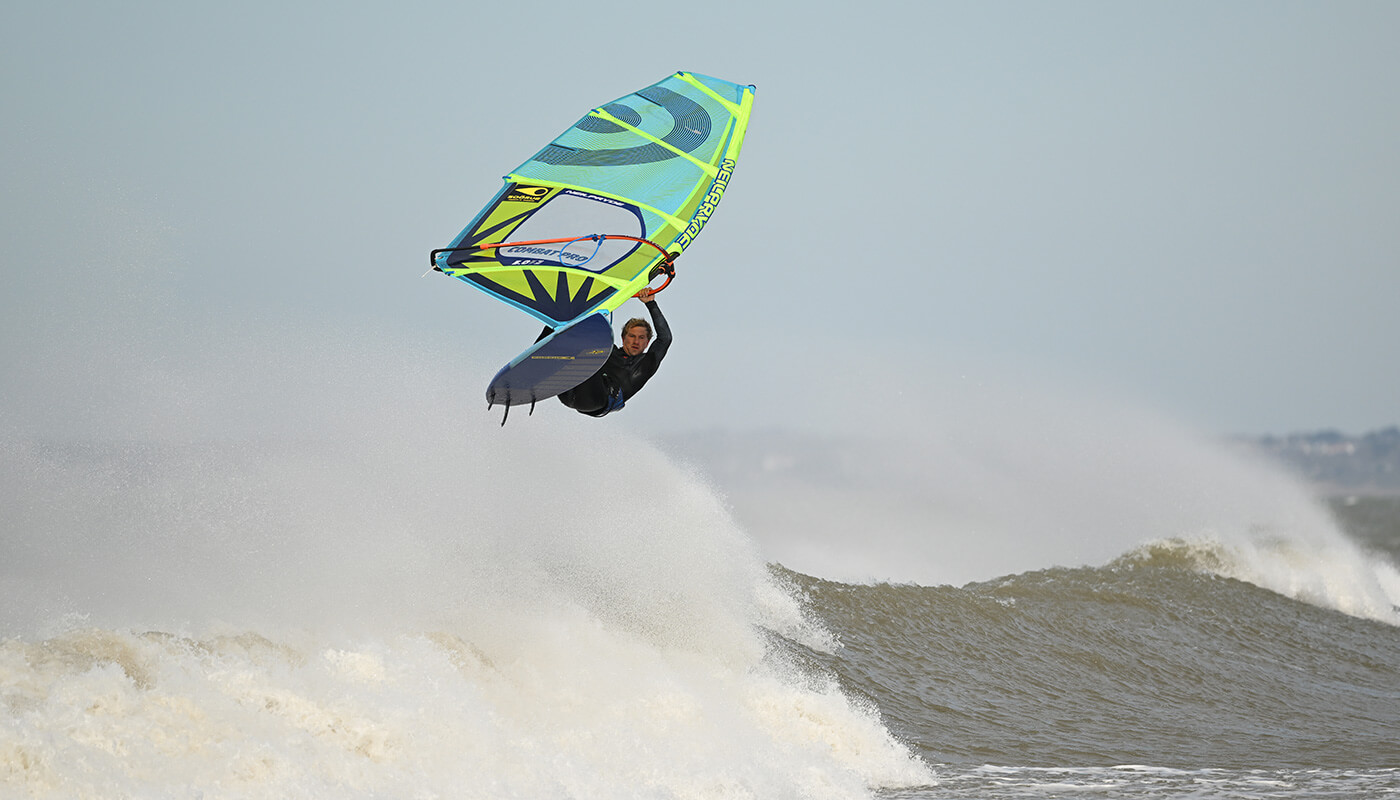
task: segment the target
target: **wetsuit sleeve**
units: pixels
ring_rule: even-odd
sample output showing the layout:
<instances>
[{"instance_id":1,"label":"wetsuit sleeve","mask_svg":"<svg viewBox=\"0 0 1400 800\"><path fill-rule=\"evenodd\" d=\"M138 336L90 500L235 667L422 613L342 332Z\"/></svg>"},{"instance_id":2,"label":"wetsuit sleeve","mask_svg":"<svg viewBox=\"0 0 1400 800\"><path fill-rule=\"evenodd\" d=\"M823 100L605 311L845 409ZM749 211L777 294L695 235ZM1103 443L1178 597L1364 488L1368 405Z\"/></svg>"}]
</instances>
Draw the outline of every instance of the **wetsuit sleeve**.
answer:
<instances>
[{"instance_id":1,"label":"wetsuit sleeve","mask_svg":"<svg viewBox=\"0 0 1400 800\"><path fill-rule=\"evenodd\" d=\"M663 359L672 341L672 334L668 324L655 299L651 299L644 304L649 312L656 335L647 352L652 355L657 363Z\"/></svg>"}]
</instances>

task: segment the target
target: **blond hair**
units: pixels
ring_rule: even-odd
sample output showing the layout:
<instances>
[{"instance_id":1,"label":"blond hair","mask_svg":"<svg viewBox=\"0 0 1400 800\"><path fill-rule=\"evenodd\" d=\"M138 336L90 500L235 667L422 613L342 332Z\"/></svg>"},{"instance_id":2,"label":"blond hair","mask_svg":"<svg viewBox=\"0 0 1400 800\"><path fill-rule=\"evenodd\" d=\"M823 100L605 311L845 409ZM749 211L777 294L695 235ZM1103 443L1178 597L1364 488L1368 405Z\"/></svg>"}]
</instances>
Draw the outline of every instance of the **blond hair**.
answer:
<instances>
[{"instance_id":1,"label":"blond hair","mask_svg":"<svg viewBox=\"0 0 1400 800\"><path fill-rule=\"evenodd\" d=\"M646 328L648 341L654 336L653 330L651 325L647 320L640 318L632 318L625 323L622 329L622 335L625 336L632 328L640 326Z\"/></svg>"}]
</instances>

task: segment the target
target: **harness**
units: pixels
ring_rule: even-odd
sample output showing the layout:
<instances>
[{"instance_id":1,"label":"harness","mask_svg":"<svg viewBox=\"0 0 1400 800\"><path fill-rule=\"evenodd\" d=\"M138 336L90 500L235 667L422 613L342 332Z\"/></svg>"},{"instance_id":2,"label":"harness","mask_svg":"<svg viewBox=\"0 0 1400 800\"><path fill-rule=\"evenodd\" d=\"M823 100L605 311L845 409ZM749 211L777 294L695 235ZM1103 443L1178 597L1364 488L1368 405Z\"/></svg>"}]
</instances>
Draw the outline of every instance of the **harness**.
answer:
<instances>
[{"instance_id":1,"label":"harness","mask_svg":"<svg viewBox=\"0 0 1400 800\"><path fill-rule=\"evenodd\" d=\"M620 410L625 407L625 400L619 387L614 386L605 379L605 383L609 386L607 405L598 411L588 412L588 415L596 418L600 418L612 412Z\"/></svg>"}]
</instances>

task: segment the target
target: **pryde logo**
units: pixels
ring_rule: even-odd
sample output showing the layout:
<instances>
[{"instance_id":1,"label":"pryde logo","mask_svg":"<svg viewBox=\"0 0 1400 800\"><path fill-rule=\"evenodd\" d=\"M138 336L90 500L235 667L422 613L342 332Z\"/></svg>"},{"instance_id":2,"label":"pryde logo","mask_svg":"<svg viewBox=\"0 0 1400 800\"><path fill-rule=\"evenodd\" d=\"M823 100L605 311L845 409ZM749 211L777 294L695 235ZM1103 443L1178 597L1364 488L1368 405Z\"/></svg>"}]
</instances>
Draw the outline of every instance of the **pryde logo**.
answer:
<instances>
[{"instance_id":1,"label":"pryde logo","mask_svg":"<svg viewBox=\"0 0 1400 800\"><path fill-rule=\"evenodd\" d=\"M719 171L711 185L703 201L692 218L690 223L677 241L683 251L694 239L704 227L722 198L736 162L732 159L725 159L720 165Z\"/></svg>"},{"instance_id":2,"label":"pryde logo","mask_svg":"<svg viewBox=\"0 0 1400 800\"><path fill-rule=\"evenodd\" d=\"M563 194L619 207L626 207L624 203L612 199L589 193L582 192L570 189L566 189L561 193Z\"/></svg>"}]
</instances>

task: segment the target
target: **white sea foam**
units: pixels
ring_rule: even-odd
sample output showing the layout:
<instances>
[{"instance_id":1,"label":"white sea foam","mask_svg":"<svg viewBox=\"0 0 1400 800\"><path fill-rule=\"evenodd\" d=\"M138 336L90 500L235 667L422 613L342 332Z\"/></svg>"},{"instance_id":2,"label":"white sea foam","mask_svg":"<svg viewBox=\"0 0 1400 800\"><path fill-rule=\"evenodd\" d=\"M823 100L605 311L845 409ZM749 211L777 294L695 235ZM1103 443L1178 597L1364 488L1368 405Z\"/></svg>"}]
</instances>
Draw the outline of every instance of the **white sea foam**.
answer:
<instances>
[{"instance_id":1,"label":"white sea foam","mask_svg":"<svg viewBox=\"0 0 1400 800\"><path fill-rule=\"evenodd\" d=\"M275 435L254 436L252 425L216 423L220 412L171 395L160 402L195 409L154 436L132 437L115 417L113 442L59 442L11 434L4 446L0 477L6 507L0 564L0 797L542 797L854 797L878 787L928 783L929 773L884 728L876 712L772 649L764 629L821 650L833 644L771 576L757 550L706 484L618 425L545 412L499 428L493 414L454 415L456 383L386 354L342 364L322 353L280 356L224 364L222 383L172 382L208 402L242 380L310 388L257 413L271 418Z\"/></svg>"},{"instance_id":2,"label":"white sea foam","mask_svg":"<svg viewBox=\"0 0 1400 800\"><path fill-rule=\"evenodd\" d=\"M513 645L485 646L442 632L346 642L270 640L254 634L196 639L95 629L77 630L39 642L7 641L0 645L0 676L6 720L0 731L0 797L28 797L483 797L860 797L872 786L926 782L928 773L893 742L872 713L854 705L833 686L759 662L720 664L699 653L664 649L606 628L584 614L517 624Z\"/></svg>"},{"instance_id":3,"label":"white sea foam","mask_svg":"<svg viewBox=\"0 0 1400 800\"><path fill-rule=\"evenodd\" d=\"M1247 582L1304 602L1336 610L1349 615L1400 625L1400 575L1394 566L1380 557L1365 552L1330 526L1321 524L1282 531L1253 529L1245 531L1207 532L1195 540L1214 554L1206 560L1210 571Z\"/></svg>"}]
</instances>

